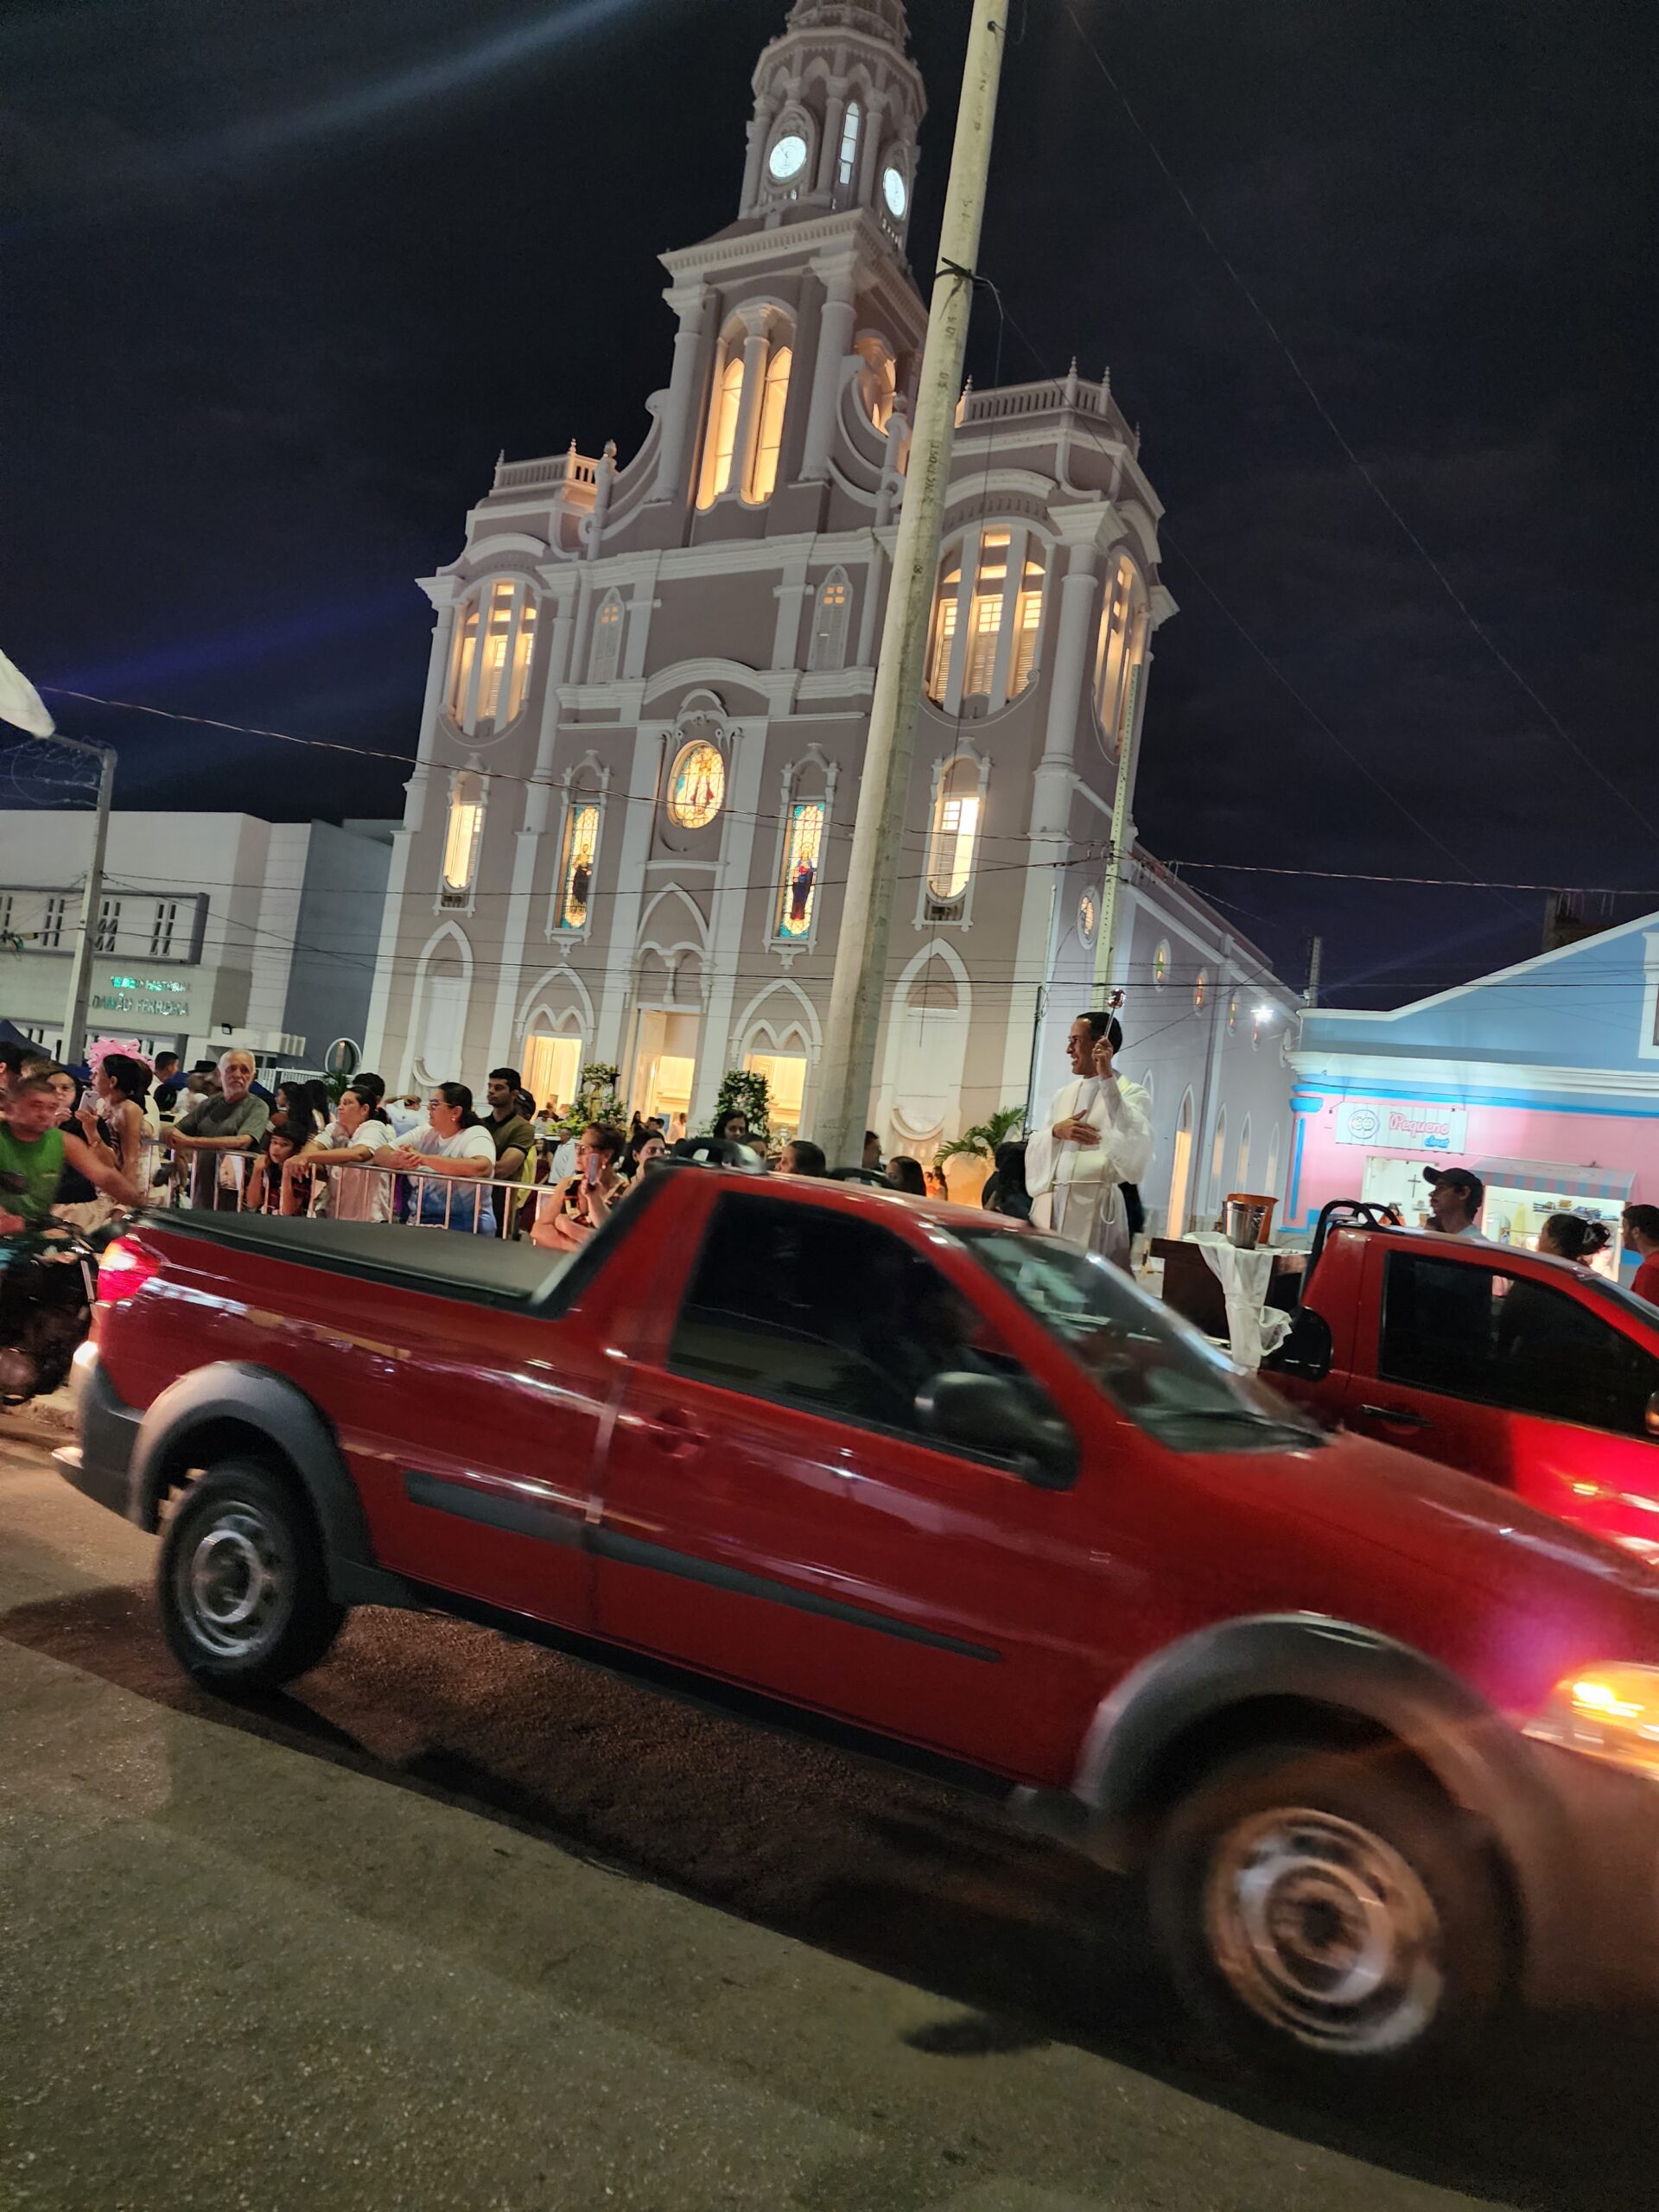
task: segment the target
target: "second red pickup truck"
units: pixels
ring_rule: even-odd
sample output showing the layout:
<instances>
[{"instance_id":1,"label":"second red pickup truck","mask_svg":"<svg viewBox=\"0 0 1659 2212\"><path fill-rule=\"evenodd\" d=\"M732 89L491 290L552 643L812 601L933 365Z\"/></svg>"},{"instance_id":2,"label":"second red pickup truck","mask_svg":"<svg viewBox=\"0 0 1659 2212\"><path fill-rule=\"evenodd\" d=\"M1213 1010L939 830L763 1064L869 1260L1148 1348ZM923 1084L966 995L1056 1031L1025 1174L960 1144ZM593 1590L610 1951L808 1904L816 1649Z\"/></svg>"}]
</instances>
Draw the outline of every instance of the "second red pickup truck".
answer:
<instances>
[{"instance_id":1,"label":"second red pickup truck","mask_svg":"<svg viewBox=\"0 0 1659 2212\"><path fill-rule=\"evenodd\" d=\"M687 1166L658 1170L572 1259L439 1231L187 1213L141 1222L105 1258L93 1338L78 1359L80 1443L60 1456L73 1484L161 1537L157 1590L166 1637L189 1672L226 1693L279 1684L318 1662L352 1604L440 1608L625 1667L645 1662L842 1722L887 1755L943 1754L1011 1791L1017 1808L1111 1866L1141 1871L1179 1987L1240 2050L1347 2076L1427 2056L1516 1991L1548 2003L1659 1988L1659 1587L1645 1567L1469 1478L1356 1437L1327 1438L1109 1268L1015 1224L865 1189Z\"/></svg>"},{"instance_id":2,"label":"second red pickup truck","mask_svg":"<svg viewBox=\"0 0 1659 2212\"><path fill-rule=\"evenodd\" d=\"M1544 1512L1592 1530L1659 1569L1659 1311L1582 1265L1478 1238L1390 1226L1361 1201L1336 1210L1315 1241L1292 1335L1266 1370L1275 1387L1321 1418L1478 1477Z\"/></svg>"}]
</instances>

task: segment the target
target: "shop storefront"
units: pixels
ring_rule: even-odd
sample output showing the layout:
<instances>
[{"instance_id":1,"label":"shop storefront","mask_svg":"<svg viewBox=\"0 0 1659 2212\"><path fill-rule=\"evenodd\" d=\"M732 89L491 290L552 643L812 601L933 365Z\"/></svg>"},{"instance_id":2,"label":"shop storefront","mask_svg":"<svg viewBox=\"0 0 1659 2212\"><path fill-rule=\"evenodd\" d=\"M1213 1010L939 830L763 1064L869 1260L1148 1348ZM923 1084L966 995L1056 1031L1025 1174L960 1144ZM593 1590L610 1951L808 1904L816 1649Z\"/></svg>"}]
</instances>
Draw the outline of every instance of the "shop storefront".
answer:
<instances>
[{"instance_id":1,"label":"shop storefront","mask_svg":"<svg viewBox=\"0 0 1659 2212\"><path fill-rule=\"evenodd\" d=\"M1659 1201L1659 929L1650 917L1389 1014L1320 1009L1302 1016L1292 1106L1294 1129L1284 1218L1287 1230L1307 1230L1330 1198L1359 1197L1398 1205L1409 1223L1427 1219L1427 1167L1456 1165L1473 1169L1487 1187L1480 1229L1493 1240L1532 1247L1547 1213L1565 1206L1609 1223L1615 1233L1601 1271L1619 1272L1618 1219L1627 1203Z\"/></svg>"}]
</instances>

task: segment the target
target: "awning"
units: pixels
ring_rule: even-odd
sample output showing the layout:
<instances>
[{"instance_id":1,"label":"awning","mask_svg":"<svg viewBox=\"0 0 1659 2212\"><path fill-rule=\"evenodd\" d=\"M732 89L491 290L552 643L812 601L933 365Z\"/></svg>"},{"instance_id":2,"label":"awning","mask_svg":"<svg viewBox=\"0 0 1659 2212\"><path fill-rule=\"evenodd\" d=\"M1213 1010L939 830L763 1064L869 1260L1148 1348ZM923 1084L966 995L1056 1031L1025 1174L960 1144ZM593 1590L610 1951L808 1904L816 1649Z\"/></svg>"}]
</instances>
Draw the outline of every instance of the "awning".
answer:
<instances>
[{"instance_id":1,"label":"awning","mask_svg":"<svg viewBox=\"0 0 1659 2212\"><path fill-rule=\"evenodd\" d=\"M1528 1159L1495 1158L1476 1161L1474 1169L1484 1183L1569 1197L1628 1200L1633 1184L1635 1172Z\"/></svg>"}]
</instances>

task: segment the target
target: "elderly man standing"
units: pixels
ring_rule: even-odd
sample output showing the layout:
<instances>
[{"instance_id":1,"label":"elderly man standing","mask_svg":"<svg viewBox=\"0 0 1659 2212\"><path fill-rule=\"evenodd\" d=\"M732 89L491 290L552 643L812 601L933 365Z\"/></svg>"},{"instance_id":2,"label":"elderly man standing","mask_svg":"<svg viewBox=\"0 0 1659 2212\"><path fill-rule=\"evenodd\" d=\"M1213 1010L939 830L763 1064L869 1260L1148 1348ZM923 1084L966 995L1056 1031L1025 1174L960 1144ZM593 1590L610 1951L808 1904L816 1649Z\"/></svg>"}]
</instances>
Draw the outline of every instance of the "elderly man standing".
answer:
<instances>
[{"instance_id":1,"label":"elderly man standing","mask_svg":"<svg viewBox=\"0 0 1659 2212\"><path fill-rule=\"evenodd\" d=\"M1141 1182L1153 1157L1148 1093L1117 1071L1114 1059L1122 1043L1121 1026L1104 1011L1091 1011L1073 1020L1066 1047L1075 1078L1055 1095L1044 1127L1033 1133L1026 1151L1026 1178L1034 1224L1127 1268L1131 1240L1121 1184Z\"/></svg>"},{"instance_id":2,"label":"elderly man standing","mask_svg":"<svg viewBox=\"0 0 1659 2212\"><path fill-rule=\"evenodd\" d=\"M251 1053L234 1048L223 1055L218 1065L220 1090L202 1097L171 1127L161 1131L160 1143L175 1153L192 1158L191 1205L207 1209L237 1210L241 1202L241 1177L220 1185L221 1155L235 1153L251 1154L257 1147L270 1118L270 1106L251 1091L257 1067Z\"/></svg>"}]
</instances>

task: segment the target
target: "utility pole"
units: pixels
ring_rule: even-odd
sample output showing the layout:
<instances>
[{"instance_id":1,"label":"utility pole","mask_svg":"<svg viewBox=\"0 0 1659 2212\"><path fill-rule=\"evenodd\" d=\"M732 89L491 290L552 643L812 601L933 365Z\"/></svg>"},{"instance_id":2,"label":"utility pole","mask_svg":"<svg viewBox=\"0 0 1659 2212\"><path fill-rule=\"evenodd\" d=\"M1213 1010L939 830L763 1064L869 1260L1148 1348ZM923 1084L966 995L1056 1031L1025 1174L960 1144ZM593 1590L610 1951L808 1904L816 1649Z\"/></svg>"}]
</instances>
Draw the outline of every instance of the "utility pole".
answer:
<instances>
[{"instance_id":1,"label":"utility pole","mask_svg":"<svg viewBox=\"0 0 1659 2212\"><path fill-rule=\"evenodd\" d=\"M961 387L1009 0L974 0L952 159L869 724L823 1046L818 1136L832 1166L860 1160L874 1083L876 1043L886 988L893 893L900 861L916 723L919 709L957 403Z\"/></svg>"},{"instance_id":2,"label":"utility pole","mask_svg":"<svg viewBox=\"0 0 1659 2212\"><path fill-rule=\"evenodd\" d=\"M1131 815L1140 740L1140 690L1146 661L1143 655L1131 669L1127 696L1119 725L1119 748L1110 832L1110 842L1096 934L1093 998L1103 1008L1107 1005L1116 947L1121 894L1132 837Z\"/></svg>"},{"instance_id":3,"label":"utility pole","mask_svg":"<svg viewBox=\"0 0 1659 2212\"><path fill-rule=\"evenodd\" d=\"M99 765L98 794L92 854L86 874L79 928L73 958L64 1026L62 1059L70 1067L79 1062L84 1046L92 969L101 907L104 872L117 755L113 750L54 733L51 741L98 760Z\"/></svg>"},{"instance_id":4,"label":"utility pole","mask_svg":"<svg viewBox=\"0 0 1659 2212\"><path fill-rule=\"evenodd\" d=\"M1302 1002L1306 1008L1316 1008L1319 1003L1322 964L1322 936L1314 933L1310 939L1307 957L1306 979Z\"/></svg>"}]
</instances>

